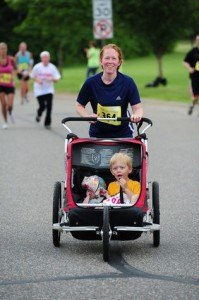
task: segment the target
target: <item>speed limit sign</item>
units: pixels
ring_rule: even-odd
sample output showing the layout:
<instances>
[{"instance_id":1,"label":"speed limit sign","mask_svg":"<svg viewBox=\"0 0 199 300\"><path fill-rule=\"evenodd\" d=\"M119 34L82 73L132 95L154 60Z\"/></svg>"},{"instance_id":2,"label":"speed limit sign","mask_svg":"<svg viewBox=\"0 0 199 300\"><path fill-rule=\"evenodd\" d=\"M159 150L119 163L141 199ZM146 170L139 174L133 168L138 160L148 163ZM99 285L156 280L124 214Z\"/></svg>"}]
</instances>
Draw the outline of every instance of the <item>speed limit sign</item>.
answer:
<instances>
[{"instance_id":1,"label":"speed limit sign","mask_svg":"<svg viewBox=\"0 0 199 300\"><path fill-rule=\"evenodd\" d=\"M94 38L97 39L105 39L112 38L113 36L113 31L112 12L112 0L93 0L93 30Z\"/></svg>"}]
</instances>

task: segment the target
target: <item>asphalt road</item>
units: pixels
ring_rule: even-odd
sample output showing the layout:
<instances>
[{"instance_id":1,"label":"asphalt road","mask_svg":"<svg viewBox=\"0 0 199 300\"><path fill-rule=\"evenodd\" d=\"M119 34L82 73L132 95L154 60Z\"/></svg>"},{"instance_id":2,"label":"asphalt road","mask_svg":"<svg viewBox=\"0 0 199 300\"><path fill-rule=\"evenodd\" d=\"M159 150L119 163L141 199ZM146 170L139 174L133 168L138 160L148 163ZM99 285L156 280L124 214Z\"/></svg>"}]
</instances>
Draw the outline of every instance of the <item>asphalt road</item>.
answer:
<instances>
[{"instance_id":1,"label":"asphalt road","mask_svg":"<svg viewBox=\"0 0 199 300\"><path fill-rule=\"evenodd\" d=\"M62 246L58 248L53 247L51 232L52 196L54 182L58 180L64 180L64 142L65 130L59 121L66 116L75 115L75 95L56 95L54 103L52 130L45 130L42 124L35 123L35 113L37 104L33 96L30 102L21 106L17 97L15 105L15 124L10 126L8 130L0 130L0 250L0 299L90 299L198 299L199 289L199 204L199 174L198 163L199 133L198 129L199 123L198 108L191 117L187 115L187 105L173 103L169 104L155 101L144 100L145 116L153 119L154 125L148 133L149 141L149 181L159 181L161 200L161 244L159 248L152 248L152 234L143 234L137 241L119 242L111 242L111 258L110 263L104 263L102 257L102 241L77 241L68 234L62 235ZM82 137L87 135L87 124L71 123L72 130Z\"/></svg>"}]
</instances>

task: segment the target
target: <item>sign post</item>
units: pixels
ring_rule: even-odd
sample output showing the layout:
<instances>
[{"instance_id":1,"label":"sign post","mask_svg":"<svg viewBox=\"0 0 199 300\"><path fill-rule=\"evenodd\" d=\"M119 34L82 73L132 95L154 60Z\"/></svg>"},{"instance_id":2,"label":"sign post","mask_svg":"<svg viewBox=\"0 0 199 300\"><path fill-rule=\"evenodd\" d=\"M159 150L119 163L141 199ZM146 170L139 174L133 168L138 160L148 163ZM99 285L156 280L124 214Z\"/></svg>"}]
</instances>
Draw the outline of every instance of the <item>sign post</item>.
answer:
<instances>
[{"instance_id":1,"label":"sign post","mask_svg":"<svg viewBox=\"0 0 199 300\"><path fill-rule=\"evenodd\" d=\"M93 6L93 34L95 39L101 39L99 40L109 39L113 38L113 31L112 12L112 0L92 0Z\"/></svg>"}]
</instances>

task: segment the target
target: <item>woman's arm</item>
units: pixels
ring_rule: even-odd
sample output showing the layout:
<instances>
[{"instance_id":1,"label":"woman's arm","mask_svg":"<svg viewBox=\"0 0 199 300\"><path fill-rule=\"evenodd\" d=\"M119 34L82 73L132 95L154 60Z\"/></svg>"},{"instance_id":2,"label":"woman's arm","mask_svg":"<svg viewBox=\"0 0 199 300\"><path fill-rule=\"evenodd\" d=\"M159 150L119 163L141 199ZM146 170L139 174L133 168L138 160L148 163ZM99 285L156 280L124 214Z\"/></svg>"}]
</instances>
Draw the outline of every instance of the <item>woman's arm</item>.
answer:
<instances>
[{"instance_id":1,"label":"woman's arm","mask_svg":"<svg viewBox=\"0 0 199 300\"><path fill-rule=\"evenodd\" d=\"M143 116L143 111L141 103L139 103L137 104L132 106L133 115L132 113L131 117L131 121L134 122L139 122L140 120Z\"/></svg>"},{"instance_id":2,"label":"woman's arm","mask_svg":"<svg viewBox=\"0 0 199 300\"><path fill-rule=\"evenodd\" d=\"M189 63L184 61L183 64L185 67L189 72L191 74L195 72L195 69L191 67Z\"/></svg>"},{"instance_id":3,"label":"woman's arm","mask_svg":"<svg viewBox=\"0 0 199 300\"><path fill-rule=\"evenodd\" d=\"M86 111L85 106L84 106L79 103L77 103L76 106L76 110L78 114L82 117L97 117L97 114L90 114Z\"/></svg>"}]
</instances>

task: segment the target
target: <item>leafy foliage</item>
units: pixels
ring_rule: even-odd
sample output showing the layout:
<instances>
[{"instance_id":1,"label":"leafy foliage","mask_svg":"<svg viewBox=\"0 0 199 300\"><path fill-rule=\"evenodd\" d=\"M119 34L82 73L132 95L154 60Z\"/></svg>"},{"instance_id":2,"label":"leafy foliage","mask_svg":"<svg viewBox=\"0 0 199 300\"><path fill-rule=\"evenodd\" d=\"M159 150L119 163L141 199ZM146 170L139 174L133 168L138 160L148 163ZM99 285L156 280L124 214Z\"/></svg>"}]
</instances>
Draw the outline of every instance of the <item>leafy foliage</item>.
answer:
<instances>
[{"instance_id":1,"label":"leafy foliage","mask_svg":"<svg viewBox=\"0 0 199 300\"><path fill-rule=\"evenodd\" d=\"M21 0L4 0L1 9L0 16L6 15L6 21L1 23L2 30L7 30L5 35L1 35L1 39L9 43L9 48L13 49L23 40L27 42L29 48L33 53L37 61L39 53L44 50L48 50L51 52L53 61L61 65L74 63L78 64L84 61L86 63L84 48L88 46L88 41L93 39L92 24L92 0L33 0L29 1ZM114 38L110 40L106 40L106 43L113 42L121 46L126 58L145 55L152 52L160 59L166 53L171 50L177 40L184 36L189 36L195 32L198 27L198 19L197 14L199 5L197 0L152 0L148 1L142 0L113 0L113 10ZM6 12L3 12L2 8L6 7Z\"/></svg>"}]
</instances>

